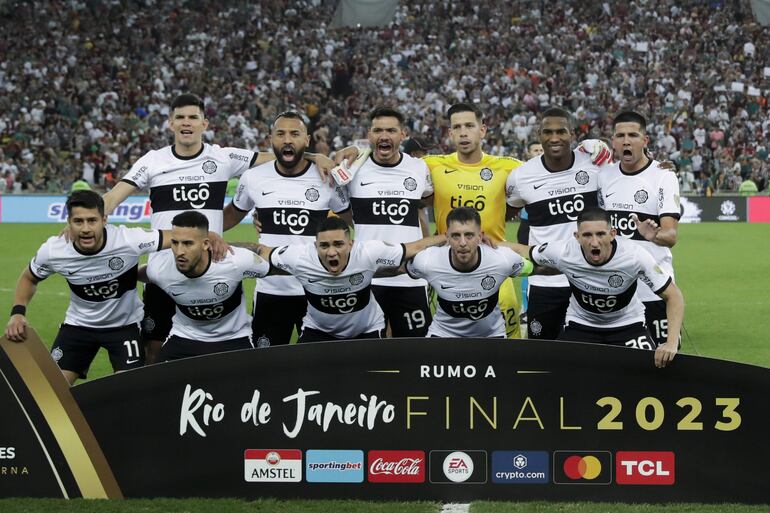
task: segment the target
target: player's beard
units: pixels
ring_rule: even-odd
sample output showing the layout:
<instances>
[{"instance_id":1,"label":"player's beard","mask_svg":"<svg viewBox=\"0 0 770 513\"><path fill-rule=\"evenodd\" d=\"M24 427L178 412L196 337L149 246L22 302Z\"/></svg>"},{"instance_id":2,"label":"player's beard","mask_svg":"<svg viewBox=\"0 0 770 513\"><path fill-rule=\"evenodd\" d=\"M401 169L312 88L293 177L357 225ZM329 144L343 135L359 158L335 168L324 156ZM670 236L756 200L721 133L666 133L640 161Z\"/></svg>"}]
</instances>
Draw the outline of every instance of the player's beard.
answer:
<instances>
[{"instance_id":1,"label":"player's beard","mask_svg":"<svg viewBox=\"0 0 770 513\"><path fill-rule=\"evenodd\" d=\"M283 154L283 149L287 147L285 146L279 149L274 146L273 149L275 155L278 162L282 167L291 169L297 166L302 161L306 147L293 148L294 150L294 154L291 160L287 160Z\"/></svg>"}]
</instances>

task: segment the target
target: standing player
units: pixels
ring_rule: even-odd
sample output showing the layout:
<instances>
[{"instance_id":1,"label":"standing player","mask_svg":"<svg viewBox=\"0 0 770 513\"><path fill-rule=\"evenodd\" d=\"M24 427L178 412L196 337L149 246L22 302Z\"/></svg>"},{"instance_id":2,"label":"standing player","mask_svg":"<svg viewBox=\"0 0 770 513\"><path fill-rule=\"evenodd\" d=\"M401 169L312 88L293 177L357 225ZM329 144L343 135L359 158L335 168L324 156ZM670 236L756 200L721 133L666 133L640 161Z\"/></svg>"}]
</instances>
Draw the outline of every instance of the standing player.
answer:
<instances>
[{"instance_id":1,"label":"standing player","mask_svg":"<svg viewBox=\"0 0 770 513\"><path fill-rule=\"evenodd\" d=\"M479 213L471 207L456 207L446 216L448 247L432 247L420 252L406 266L407 271L412 277L426 278L437 294L438 304L435 317L428 331L428 336L443 337L506 337L505 324L498 306L498 296L500 287L507 278L528 274L533 270L532 264L507 247L492 248L481 244L481 219Z\"/></svg>"},{"instance_id":2,"label":"standing player","mask_svg":"<svg viewBox=\"0 0 770 513\"><path fill-rule=\"evenodd\" d=\"M599 204L610 213L612 226L624 238L634 240L655 257L658 265L673 276L673 269L671 248L676 244L678 236L678 221L680 217L679 186L676 174L661 167L660 163L647 155L646 150L649 139L646 133L646 119L632 110L619 113L613 120L613 130L612 147L619 161L611 166L605 166L599 176ZM646 321L656 343L660 345L668 339L668 325L665 302L646 287L639 287L638 294L645 307Z\"/></svg>"},{"instance_id":3,"label":"standing player","mask_svg":"<svg viewBox=\"0 0 770 513\"><path fill-rule=\"evenodd\" d=\"M434 236L403 244L393 244L377 240L369 240L354 243L350 236L350 228L342 218L330 217L321 222L317 229L315 245L291 245L278 248L260 247L260 255L269 255L270 264L279 270L294 275L304 287L308 305L299 342L310 342L345 339L380 338L385 325L383 312L371 293L371 281L377 269L398 267L407 259L429 246L441 244L446 240L444 236Z\"/></svg>"},{"instance_id":4,"label":"standing player","mask_svg":"<svg viewBox=\"0 0 770 513\"><path fill-rule=\"evenodd\" d=\"M211 249L208 219L201 212L189 211L177 215L172 219L171 252L164 252L150 262L146 269L147 279L169 294L175 303L175 311L169 336L163 345L159 356L163 361L234 350L252 348L250 320L246 308L242 282L244 278L265 277L270 269L269 264L255 253L247 249L236 247L220 261L214 261Z\"/></svg>"},{"instance_id":5,"label":"standing player","mask_svg":"<svg viewBox=\"0 0 770 513\"><path fill-rule=\"evenodd\" d=\"M273 122L270 139L276 159L246 171L241 178L233 202L224 209L224 230L234 227L254 206L261 226L260 241L266 245L309 244L313 242L317 225L332 211L350 220L350 207L346 193L339 186L333 189L324 184L315 165L305 158L309 138L306 125L301 115L288 110L278 115ZM300 282L291 276L270 276L258 281L255 291L252 327L255 344L259 347L289 344L294 327L299 332L308 305Z\"/></svg>"},{"instance_id":6,"label":"standing player","mask_svg":"<svg viewBox=\"0 0 770 513\"><path fill-rule=\"evenodd\" d=\"M530 228L529 244L538 245L548 240L564 240L574 232L574 223L579 213L585 208L597 206L597 183L598 167L592 163L590 155L571 149L574 135L572 116L560 108L551 108L544 112L538 133L544 152L541 157L529 160L514 173L509 174L507 182L507 203L516 209L526 206ZM561 333L570 299L570 286L565 276L531 276L529 282L527 317L528 321L528 338L533 339L554 339Z\"/></svg>"},{"instance_id":7,"label":"standing player","mask_svg":"<svg viewBox=\"0 0 770 513\"><path fill-rule=\"evenodd\" d=\"M528 245L529 241L529 222L528 215L524 207L519 212L519 226L517 232L517 241L519 244ZM528 143L524 156L526 161L542 156L544 152L542 143L539 141L532 141ZM528 308L528 277L524 276L521 281L522 305L520 318L523 325L526 323L526 312Z\"/></svg>"},{"instance_id":8,"label":"standing player","mask_svg":"<svg viewBox=\"0 0 770 513\"><path fill-rule=\"evenodd\" d=\"M264 163L274 158L273 153L256 153L246 150L203 143L202 135L208 126L203 101L193 94L182 94L171 103L168 125L174 136L174 144L158 150L150 151L138 160L120 182L104 196L106 213L110 214L120 203L137 190L149 188L152 211L151 226L156 229L170 229L173 216L188 210L197 210L207 217L213 233L209 234L215 257L219 258L224 254L226 245L221 238L225 195L228 181L232 176L238 176L253 165ZM143 335L147 348L148 363L154 362L163 340L167 338L171 325L171 318L174 312L174 302L166 293L149 283L144 292L145 317L142 323Z\"/></svg>"},{"instance_id":9,"label":"standing player","mask_svg":"<svg viewBox=\"0 0 770 513\"><path fill-rule=\"evenodd\" d=\"M26 308L36 291L38 283L56 272L64 276L70 288L70 304L51 351L68 382L72 384L79 378L86 378L89 367L100 347L104 347L108 352L113 369L117 372L143 366L145 360L141 345L139 323L142 318L142 309L136 290L138 260L140 255L170 247L169 232L163 232L107 224L103 200L99 194L90 190L79 190L72 193L66 201L68 239L63 235L49 238L40 248L17 282L12 313L6 329L6 336L13 341L26 340Z\"/></svg>"},{"instance_id":10,"label":"standing player","mask_svg":"<svg viewBox=\"0 0 770 513\"><path fill-rule=\"evenodd\" d=\"M403 115L395 109L380 106L370 114L371 125L367 135L373 150L371 156L358 170L354 178L347 186L351 201L357 241L377 240L394 244L413 242L423 237L420 225L419 213L423 206L431 203L433 191L428 168L423 160L414 158L399 151L401 142L405 136ZM384 312L386 323L390 325L393 337L424 337L432 318L428 301L427 282L403 275L373 279L372 288L375 297Z\"/></svg>"},{"instance_id":11,"label":"standing player","mask_svg":"<svg viewBox=\"0 0 770 513\"><path fill-rule=\"evenodd\" d=\"M506 178L523 162L512 157L487 155L483 151L481 145L487 131L481 111L471 104L459 103L450 107L447 114L450 124L449 134L456 149L455 153L447 155L431 155L424 158L429 167L434 188L434 212L438 233L445 233L447 228L447 215L452 209L462 206L472 207L479 212L481 219L481 229L493 242L505 240L506 208ZM506 333L509 338L521 338L519 320L519 303L513 282L510 278L501 285L499 293L500 308L505 318Z\"/></svg>"},{"instance_id":12,"label":"standing player","mask_svg":"<svg viewBox=\"0 0 770 513\"><path fill-rule=\"evenodd\" d=\"M678 334L684 317L684 301L681 292L673 282L672 275L657 264L653 256L639 245L622 238L616 238L616 230L611 226L609 213L596 207L583 210L578 217L576 230L573 237L563 240L553 240L529 247L520 246L516 248L521 253L528 254L534 263L560 270L569 281L571 289L570 303L566 316L567 324L559 337L560 340L610 344L645 349L655 349L654 361L657 367L665 367L676 356L678 345ZM650 340L649 332L644 322L644 308L636 294L639 280L664 301L670 331L667 340L656 347Z\"/></svg>"}]
</instances>

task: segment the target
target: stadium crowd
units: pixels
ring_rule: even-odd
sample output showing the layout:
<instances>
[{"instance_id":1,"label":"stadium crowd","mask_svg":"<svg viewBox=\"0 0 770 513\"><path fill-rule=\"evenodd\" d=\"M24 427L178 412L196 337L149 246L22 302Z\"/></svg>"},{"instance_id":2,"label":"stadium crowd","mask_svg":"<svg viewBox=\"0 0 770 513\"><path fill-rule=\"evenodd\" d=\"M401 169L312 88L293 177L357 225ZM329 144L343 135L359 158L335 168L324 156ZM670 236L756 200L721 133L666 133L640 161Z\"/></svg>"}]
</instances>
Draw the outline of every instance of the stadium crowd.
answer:
<instances>
[{"instance_id":1,"label":"stadium crowd","mask_svg":"<svg viewBox=\"0 0 770 513\"><path fill-rule=\"evenodd\" d=\"M747 0L630 0L626 2L589 2L566 0L557 6L540 1L472 3L448 0L403 2L388 28L328 28L336 0L234 2L198 0L44 1L7 3L0 7L0 54L0 192L63 192L79 177L108 189L144 152L170 143L166 123L169 101L182 90L203 95L210 124L205 140L250 149L268 149L268 120L286 108L300 108L311 120L313 150L324 154L332 152L366 135L367 113L376 104L395 104L409 116L409 128L437 146L436 151L448 148L446 108L459 100L474 102L486 112L488 153L522 155L527 141L534 138L538 113L555 104L574 112L581 137L608 137L610 117L626 106L646 114L655 156L676 162L683 194L741 190L742 181L752 180L760 191L767 190L770 146L770 52L770 30L755 23Z\"/></svg>"}]
</instances>

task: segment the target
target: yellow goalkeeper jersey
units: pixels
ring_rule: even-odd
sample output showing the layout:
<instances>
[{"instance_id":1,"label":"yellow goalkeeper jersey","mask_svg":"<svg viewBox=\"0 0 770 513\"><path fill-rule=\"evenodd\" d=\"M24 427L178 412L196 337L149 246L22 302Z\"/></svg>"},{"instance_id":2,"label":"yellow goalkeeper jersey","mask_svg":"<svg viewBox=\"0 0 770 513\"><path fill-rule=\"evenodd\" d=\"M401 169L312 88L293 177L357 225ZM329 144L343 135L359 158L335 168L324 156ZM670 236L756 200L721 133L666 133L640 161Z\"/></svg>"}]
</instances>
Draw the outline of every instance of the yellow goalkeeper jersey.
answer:
<instances>
[{"instance_id":1,"label":"yellow goalkeeper jersey","mask_svg":"<svg viewBox=\"0 0 770 513\"><path fill-rule=\"evenodd\" d=\"M506 187L506 180L509 173L523 163L519 160L511 157L482 154L481 162L472 165L460 162L456 152L448 155L430 155L423 157L430 170L434 191L434 211L438 233L446 233L446 217L453 208L460 206L474 207L479 212L482 222L482 229L492 241L505 239Z\"/></svg>"}]
</instances>

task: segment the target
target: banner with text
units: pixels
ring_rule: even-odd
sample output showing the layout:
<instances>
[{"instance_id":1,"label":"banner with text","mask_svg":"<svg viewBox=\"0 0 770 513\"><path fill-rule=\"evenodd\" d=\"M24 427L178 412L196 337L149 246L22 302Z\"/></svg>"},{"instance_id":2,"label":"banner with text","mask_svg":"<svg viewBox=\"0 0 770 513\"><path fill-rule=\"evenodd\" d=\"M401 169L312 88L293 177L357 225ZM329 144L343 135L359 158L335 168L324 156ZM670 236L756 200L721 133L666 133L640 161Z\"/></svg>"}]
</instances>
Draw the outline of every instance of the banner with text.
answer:
<instances>
[{"instance_id":1,"label":"banner with text","mask_svg":"<svg viewBox=\"0 0 770 513\"><path fill-rule=\"evenodd\" d=\"M477 499L664 502L770 502L769 475L770 445L766 443L770 369L680 354L668 369L655 369L652 352L596 345L559 342L431 339L334 342L236 352L161 364L75 386L72 392L100 445L123 493L128 497L203 496L340 498L466 501Z\"/></svg>"}]
</instances>

